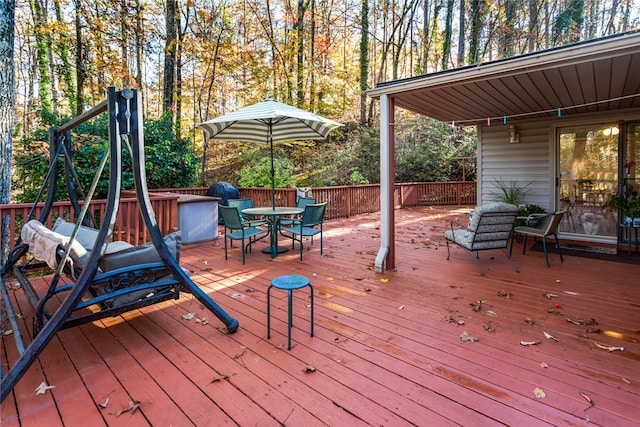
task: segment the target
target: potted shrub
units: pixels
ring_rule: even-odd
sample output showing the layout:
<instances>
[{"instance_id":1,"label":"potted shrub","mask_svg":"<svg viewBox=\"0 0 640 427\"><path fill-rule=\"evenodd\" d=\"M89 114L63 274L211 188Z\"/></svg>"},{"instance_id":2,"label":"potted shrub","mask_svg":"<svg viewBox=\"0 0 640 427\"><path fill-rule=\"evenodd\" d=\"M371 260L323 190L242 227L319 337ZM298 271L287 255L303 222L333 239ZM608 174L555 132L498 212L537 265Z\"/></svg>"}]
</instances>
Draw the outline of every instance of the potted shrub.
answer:
<instances>
[{"instance_id":1,"label":"potted shrub","mask_svg":"<svg viewBox=\"0 0 640 427\"><path fill-rule=\"evenodd\" d=\"M545 209L538 205L532 204L528 204L526 205L522 205L519 207L518 216L519 217L516 223L516 226L520 226L527 225L532 227L536 226L539 220L534 218L537 215L542 215L546 214ZM531 219L524 219L525 217Z\"/></svg>"},{"instance_id":2,"label":"potted shrub","mask_svg":"<svg viewBox=\"0 0 640 427\"><path fill-rule=\"evenodd\" d=\"M609 201L609 207L622 213L622 223L628 226L640 227L640 197L637 191L630 192L632 193L615 196Z\"/></svg>"}]
</instances>

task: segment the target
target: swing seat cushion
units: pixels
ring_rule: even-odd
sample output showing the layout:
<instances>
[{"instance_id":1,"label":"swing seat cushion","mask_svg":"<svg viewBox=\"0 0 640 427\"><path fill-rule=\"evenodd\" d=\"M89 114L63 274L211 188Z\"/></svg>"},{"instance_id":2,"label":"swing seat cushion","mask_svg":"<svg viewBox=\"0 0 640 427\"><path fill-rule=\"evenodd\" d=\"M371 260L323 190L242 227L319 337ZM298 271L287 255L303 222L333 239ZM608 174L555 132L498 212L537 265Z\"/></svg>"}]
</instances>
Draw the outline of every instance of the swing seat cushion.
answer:
<instances>
[{"instance_id":1,"label":"swing seat cushion","mask_svg":"<svg viewBox=\"0 0 640 427\"><path fill-rule=\"evenodd\" d=\"M152 241L144 244L136 246L132 246L116 252L103 255L100 260L100 269L105 272L137 265L150 263L163 262ZM173 257L179 262L181 243L181 233L178 231L165 236L164 241Z\"/></svg>"},{"instance_id":2,"label":"swing seat cushion","mask_svg":"<svg viewBox=\"0 0 640 427\"><path fill-rule=\"evenodd\" d=\"M46 261L51 268L56 268L62 251L71 243L69 255L74 267L81 270L85 267L98 235L98 231L89 227L80 226L75 240L71 241L70 237L76 225L67 222L59 218L54 225L53 230L50 230L37 220L31 220L24 225L21 234L22 239L29 247L35 258ZM161 258L152 242L136 246L120 241L108 242L106 252L99 258L98 275L113 272L117 275L119 270L147 264L162 263ZM142 299L147 295L156 291L155 287L123 294L103 302L107 306L115 307ZM164 241L171 255L178 261L182 242L181 232L177 231L164 237ZM90 292L97 296L108 294L113 284L99 282L91 285ZM172 276L168 270L154 268L156 277L155 281L164 281L171 280ZM118 283L122 284L126 282L119 279Z\"/></svg>"},{"instance_id":3,"label":"swing seat cushion","mask_svg":"<svg viewBox=\"0 0 640 427\"><path fill-rule=\"evenodd\" d=\"M30 252L32 252L35 258L45 261L49 267L54 269L58 267L57 252L58 247L66 248L70 242L70 237L59 233L55 231L50 230L37 220L31 220L24 225L21 231L21 235L22 241L28 244ZM71 244L70 251L70 258L80 266L84 266L83 261L87 259L88 250L78 240L74 240Z\"/></svg>"}]
</instances>

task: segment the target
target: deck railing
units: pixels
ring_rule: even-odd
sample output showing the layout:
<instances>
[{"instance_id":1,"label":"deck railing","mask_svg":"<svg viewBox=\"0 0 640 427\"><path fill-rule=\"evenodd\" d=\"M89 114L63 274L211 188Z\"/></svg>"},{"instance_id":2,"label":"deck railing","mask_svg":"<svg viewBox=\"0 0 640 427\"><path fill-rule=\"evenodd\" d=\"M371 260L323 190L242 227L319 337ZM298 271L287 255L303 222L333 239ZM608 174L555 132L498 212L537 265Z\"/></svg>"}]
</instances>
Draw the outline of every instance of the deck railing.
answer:
<instances>
[{"instance_id":1,"label":"deck railing","mask_svg":"<svg viewBox=\"0 0 640 427\"><path fill-rule=\"evenodd\" d=\"M476 205L476 182L440 182L438 183L404 183L395 185L394 197L396 208L436 205ZM328 202L325 219L346 218L362 214L377 212L380 207L380 185L368 185L323 187L311 188L312 194L319 202ZM207 187L191 188L149 190L153 193L151 201L160 230L165 235L177 229L178 194L206 195ZM135 196L129 197L124 191L114 232L114 239L126 241L134 245L146 242L149 238L145 230L144 223L140 215ZM16 237L33 204L0 204L0 216L9 216L9 246L13 247ZM269 206L271 202L271 188L240 188L241 197L252 197L255 206ZM294 206L296 202L296 189L276 188L276 205L281 206ZM53 218L62 217L69 221L75 221L73 210L69 202L55 202L52 209ZM90 205L92 214L99 224L106 205L106 200L93 200ZM35 212L36 219L42 208L38 207Z\"/></svg>"},{"instance_id":2,"label":"deck railing","mask_svg":"<svg viewBox=\"0 0 640 427\"><path fill-rule=\"evenodd\" d=\"M476 182L470 181L462 182L428 182L396 184L394 193L395 207L400 208L418 206L441 205L476 205ZM326 214L326 219L346 218L356 215L380 211L380 184L371 185L315 187L310 190L319 203L328 202ZM271 188L239 188L242 197L252 198L255 206L269 206L271 202ZM294 206L296 202L296 188L275 188L275 194L276 206ZM205 187L180 189L179 191L188 191L188 194L197 194L204 195L209 190ZM178 192L174 189L160 189L151 191L169 192Z\"/></svg>"}]
</instances>

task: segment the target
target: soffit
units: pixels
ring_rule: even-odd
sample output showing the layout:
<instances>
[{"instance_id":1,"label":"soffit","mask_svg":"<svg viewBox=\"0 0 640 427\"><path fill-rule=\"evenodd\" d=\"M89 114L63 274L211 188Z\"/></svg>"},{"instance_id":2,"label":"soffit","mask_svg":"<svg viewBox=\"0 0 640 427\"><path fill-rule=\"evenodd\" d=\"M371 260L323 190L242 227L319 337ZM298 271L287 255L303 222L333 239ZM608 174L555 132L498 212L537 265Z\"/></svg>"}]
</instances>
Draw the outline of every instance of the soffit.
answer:
<instances>
[{"instance_id":1,"label":"soffit","mask_svg":"<svg viewBox=\"0 0 640 427\"><path fill-rule=\"evenodd\" d=\"M636 108L640 108L640 32L637 31L517 57L403 80L382 83L368 93L374 99L386 94L394 99L395 105L445 122L468 123L478 123L493 120L535 118Z\"/></svg>"}]
</instances>

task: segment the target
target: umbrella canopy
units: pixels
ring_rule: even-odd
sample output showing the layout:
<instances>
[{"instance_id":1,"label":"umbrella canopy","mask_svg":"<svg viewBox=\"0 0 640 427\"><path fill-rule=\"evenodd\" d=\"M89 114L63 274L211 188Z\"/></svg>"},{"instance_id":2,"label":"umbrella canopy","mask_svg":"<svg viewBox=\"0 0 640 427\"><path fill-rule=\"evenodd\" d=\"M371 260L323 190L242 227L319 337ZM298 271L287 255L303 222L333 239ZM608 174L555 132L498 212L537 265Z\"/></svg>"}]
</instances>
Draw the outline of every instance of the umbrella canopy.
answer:
<instances>
[{"instance_id":1,"label":"umbrella canopy","mask_svg":"<svg viewBox=\"0 0 640 427\"><path fill-rule=\"evenodd\" d=\"M205 140L244 141L260 144L270 144L271 155L272 205L275 208L275 193L273 144L286 141L325 139L330 131L343 125L342 124L315 114L271 99L263 101L221 116L197 125L205 133Z\"/></svg>"}]
</instances>

